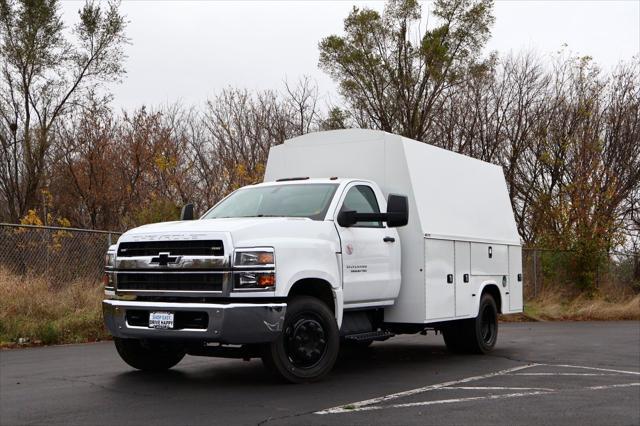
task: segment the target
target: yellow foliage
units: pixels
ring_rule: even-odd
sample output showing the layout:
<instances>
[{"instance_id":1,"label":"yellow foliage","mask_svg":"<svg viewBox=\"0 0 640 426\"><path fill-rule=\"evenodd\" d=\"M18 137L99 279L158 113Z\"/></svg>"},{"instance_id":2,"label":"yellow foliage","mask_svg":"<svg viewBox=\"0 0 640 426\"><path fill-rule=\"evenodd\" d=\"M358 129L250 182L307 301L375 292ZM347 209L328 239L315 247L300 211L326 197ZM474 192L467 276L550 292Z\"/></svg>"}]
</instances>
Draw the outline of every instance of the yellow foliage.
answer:
<instances>
[{"instance_id":1,"label":"yellow foliage","mask_svg":"<svg viewBox=\"0 0 640 426\"><path fill-rule=\"evenodd\" d=\"M57 218L58 226L63 227L70 227L71 225L71 223L69 219L65 218Z\"/></svg>"},{"instance_id":2,"label":"yellow foliage","mask_svg":"<svg viewBox=\"0 0 640 426\"><path fill-rule=\"evenodd\" d=\"M235 168L235 172L241 179L246 177L248 175L246 167L244 164L237 164Z\"/></svg>"},{"instance_id":3,"label":"yellow foliage","mask_svg":"<svg viewBox=\"0 0 640 426\"><path fill-rule=\"evenodd\" d=\"M45 206L50 208L53 207L53 196L49 190L45 188L41 190L42 198L43 198L43 202Z\"/></svg>"},{"instance_id":4,"label":"yellow foliage","mask_svg":"<svg viewBox=\"0 0 640 426\"><path fill-rule=\"evenodd\" d=\"M36 211L37 210L28 210L28 213L24 217L20 219L20 223L24 225L32 225L41 226L44 224L43 223Z\"/></svg>"},{"instance_id":5,"label":"yellow foliage","mask_svg":"<svg viewBox=\"0 0 640 426\"><path fill-rule=\"evenodd\" d=\"M164 155L160 154L155 157L154 161L156 165L161 171L165 171L177 167L178 163L177 158Z\"/></svg>"},{"instance_id":6,"label":"yellow foliage","mask_svg":"<svg viewBox=\"0 0 640 426\"><path fill-rule=\"evenodd\" d=\"M52 233L51 236L51 242L49 248L55 251L59 251L62 247L63 238L68 238L72 236L69 232L60 230ZM23 225L43 226L44 224L42 220L39 216L36 210L28 210L27 215L20 219L20 223ZM65 218L56 218L55 221L59 227L70 227L71 223L69 219ZM51 224L55 222L52 214L48 213L47 216L47 223ZM19 228L14 232L18 233L22 233L27 230L24 228Z\"/></svg>"}]
</instances>

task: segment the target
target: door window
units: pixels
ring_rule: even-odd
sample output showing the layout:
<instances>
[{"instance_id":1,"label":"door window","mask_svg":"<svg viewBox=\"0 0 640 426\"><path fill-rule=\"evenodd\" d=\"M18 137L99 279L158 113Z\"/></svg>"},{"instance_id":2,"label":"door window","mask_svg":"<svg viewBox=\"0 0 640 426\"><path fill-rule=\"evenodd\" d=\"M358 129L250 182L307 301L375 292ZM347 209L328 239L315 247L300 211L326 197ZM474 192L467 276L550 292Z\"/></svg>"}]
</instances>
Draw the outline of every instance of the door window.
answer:
<instances>
[{"instance_id":1,"label":"door window","mask_svg":"<svg viewBox=\"0 0 640 426\"><path fill-rule=\"evenodd\" d=\"M350 188L344 200L341 211L347 211L352 210L361 213L380 213L380 211L375 194L370 186L363 185L357 185L351 188ZM354 227L373 227L377 228L384 227L381 221L368 221L366 222L359 222L354 225Z\"/></svg>"}]
</instances>

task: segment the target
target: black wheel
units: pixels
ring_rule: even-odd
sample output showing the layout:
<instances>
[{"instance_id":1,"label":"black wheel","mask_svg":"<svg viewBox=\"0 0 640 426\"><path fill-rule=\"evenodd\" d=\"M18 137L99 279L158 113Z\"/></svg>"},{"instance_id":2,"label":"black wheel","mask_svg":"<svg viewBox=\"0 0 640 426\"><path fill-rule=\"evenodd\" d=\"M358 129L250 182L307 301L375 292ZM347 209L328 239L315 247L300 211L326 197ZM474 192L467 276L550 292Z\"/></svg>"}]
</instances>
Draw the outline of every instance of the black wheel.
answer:
<instances>
[{"instance_id":1,"label":"black wheel","mask_svg":"<svg viewBox=\"0 0 640 426\"><path fill-rule=\"evenodd\" d=\"M486 293L481 301L479 316L476 320L477 352L480 353L486 353L492 350L497 342L498 328L498 316L496 304L492 296Z\"/></svg>"},{"instance_id":2,"label":"black wheel","mask_svg":"<svg viewBox=\"0 0 640 426\"><path fill-rule=\"evenodd\" d=\"M456 321L442 330L445 343L450 351L457 353L473 353L482 354L490 352L494 347L497 341L498 329L498 317L496 304L494 298L489 294L484 294L480 302L479 311L478 315L475 319Z\"/></svg>"},{"instance_id":3,"label":"black wheel","mask_svg":"<svg viewBox=\"0 0 640 426\"><path fill-rule=\"evenodd\" d=\"M181 345L169 342L148 340L128 339L114 338L114 342L118 353L123 360L130 366L140 370L151 371L161 371L169 369L179 363L185 355L185 348Z\"/></svg>"},{"instance_id":4,"label":"black wheel","mask_svg":"<svg viewBox=\"0 0 640 426\"><path fill-rule=\"evenodd\" d=\"M288 382L295 383L312 382L320 379L330 371L335 363L339 348L339 333L336 321L330 309L318 299L311 297L303 296L293 299L288 305L282 332L276 341L267 346L262 359L266 367Z\"/></svg>"}]
</instances>

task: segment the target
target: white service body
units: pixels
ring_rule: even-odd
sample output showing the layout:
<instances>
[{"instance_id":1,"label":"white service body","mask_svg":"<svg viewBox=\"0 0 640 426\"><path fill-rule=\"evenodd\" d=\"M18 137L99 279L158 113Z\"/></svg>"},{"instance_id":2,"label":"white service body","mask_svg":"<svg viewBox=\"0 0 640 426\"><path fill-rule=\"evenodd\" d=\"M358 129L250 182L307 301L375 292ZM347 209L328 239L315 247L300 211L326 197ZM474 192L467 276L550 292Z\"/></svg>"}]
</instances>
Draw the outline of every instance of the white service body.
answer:
<instances>
[{"instance_id":1,"label":"white service body","mask_svg":"<svg viewBox=\"0 0 640 426\"><path fill-rule=\"evenodd\" d=\"M327 221L335 220L340 207L340 194L359 181L372 187L383 212L386 207L385 197L393 193L409 196L409 225L399 228L336 228L341 241L341 263L343 303L345 309L368 306L385 305L384 322L409 323L428 323L475 317L478 312L479 296L485 287L492 285L500 291L499 308L504 314L522 312L521 244L501 167L406 138L380 131L353 129L308 134L286 141L270 150L264 182L296 176L316 178L339 177L343 187L337 194L333 212L328 212ZM399 254L382 241L383 237L398 232L401 245L401 261L396 260ZM352 272L354 266L366 266L367 272ZM351 255L345 251L346 244L352 244ZM453 274L453 283L446 282L448 274ZM464 282L465 273L469 276L468 282Z\"/></svg>"}]
</instances>

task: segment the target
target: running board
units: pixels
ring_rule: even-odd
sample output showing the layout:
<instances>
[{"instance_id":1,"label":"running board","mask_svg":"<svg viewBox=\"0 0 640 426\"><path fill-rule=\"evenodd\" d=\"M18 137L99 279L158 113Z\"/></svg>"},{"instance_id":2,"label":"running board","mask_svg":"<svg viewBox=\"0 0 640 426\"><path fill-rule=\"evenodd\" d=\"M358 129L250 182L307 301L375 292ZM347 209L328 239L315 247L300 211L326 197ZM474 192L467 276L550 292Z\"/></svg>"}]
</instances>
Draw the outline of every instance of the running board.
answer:
<instances>
[{"instance_id":1,"label":"running board","mask_svg":"<svg viewBox=\"0 0 640 426\"><path fill-rule=\"evenodd\" d=\"M372 331L374 332L369 332L353 334L348 335L344 336L344 339L352 341L364 342L369 341L383 341L395 336L395 334L387 331Z\"/></svg>"}]
</instances>

